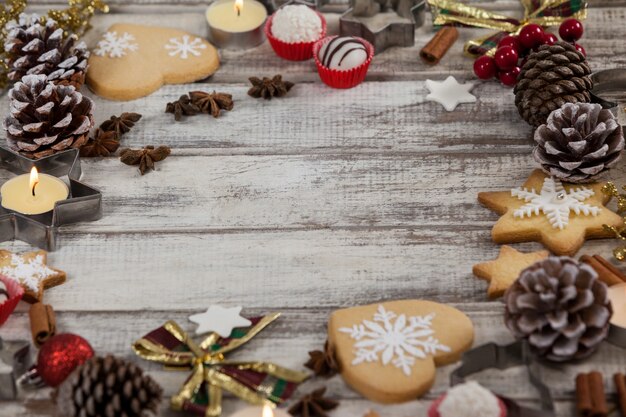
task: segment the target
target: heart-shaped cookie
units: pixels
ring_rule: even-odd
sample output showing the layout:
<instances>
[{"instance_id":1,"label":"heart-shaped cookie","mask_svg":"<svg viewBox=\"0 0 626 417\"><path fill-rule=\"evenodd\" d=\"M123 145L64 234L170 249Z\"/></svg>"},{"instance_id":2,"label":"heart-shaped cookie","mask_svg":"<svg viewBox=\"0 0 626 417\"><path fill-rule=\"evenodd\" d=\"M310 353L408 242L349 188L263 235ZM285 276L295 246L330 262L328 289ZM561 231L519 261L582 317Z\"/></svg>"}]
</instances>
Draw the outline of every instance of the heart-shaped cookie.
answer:
<instances>
[{"instance_id":1,"label":"heart-shaped cookie","mask_svg":"<svg viewBox=\"0 0 626 417\"><path fill-rule=\"evenodd\" d=\"M397 403L415 399L427 392L434 383L436 372L436 367L458 361L464 351L472 346L474 334L473 324L470 319L457 309L434 302L418 300L401 300L350 308L336 311L330 317L328 328L329 342L334 352L343 378L349 385L368 399L382 403Z\"/></svg>"},{"instance_id":2,"label":"heart-shaped cookie","mask_svg":"<svg viewBox=\"0 0 626 417\"><path fill-rule=\"evenodd\" d=\"M115 24L109 28L92 51L87 74L87 84L97 95L114 100L130 100L142 97L155 91L165 84L189 83L203 79L214 73L219 68L219 59L216 48L200 37L178 30L167 28L130 24Z\"/></svg>"}]
</instances>

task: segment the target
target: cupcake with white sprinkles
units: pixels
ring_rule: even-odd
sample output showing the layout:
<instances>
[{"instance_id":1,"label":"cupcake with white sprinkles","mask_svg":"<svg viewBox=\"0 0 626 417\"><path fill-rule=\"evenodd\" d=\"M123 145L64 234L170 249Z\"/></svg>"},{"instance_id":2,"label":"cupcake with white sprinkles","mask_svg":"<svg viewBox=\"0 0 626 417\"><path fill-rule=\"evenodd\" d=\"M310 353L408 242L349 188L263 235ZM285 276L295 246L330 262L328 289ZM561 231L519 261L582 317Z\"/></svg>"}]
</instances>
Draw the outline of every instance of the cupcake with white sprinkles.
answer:
<instances>
[{"instance_id":1,"label":"cupcake with white sprinkles","mask_svg":"<svg viewBox=\"0 0 626 417\"><path fill-rule=\"evenodd\" d=\"M349 36L344 36L340 37L329 37L317 42L314 48L314 54L320 77L324 83L335 88L350 88L355 86L362 82L366 75L369 65L374 53L374 48L370 43L361 38Z\"/></svg>"},{"instance_id":2,"label":"cupcake with white sprinkles","mask_svg":"<svg viewBox=\"0 0 626 417\"><path fill-rule=\"evenodd\" d=\"M272 47L278 56L290 60L305 60L312 58L312 50L314 43L325 36L326 28L326 24L323 16L307 6L303 5L288 5L281 8L268 19L265 28L266 35L269 40Z\"/></svg>"},{"instance_id":3,"label":"cupcake with white sprinkles","mask_svg":"<svg viewBox=\"0 0 626 417\"><path fill-rule=\"evenodd\" d=\"M18 282L8 278L6 276L0 275L0 326L2 326L13 312L15 308L21 299L24 293L24 289Z\"/></svg>"}]
</instances>

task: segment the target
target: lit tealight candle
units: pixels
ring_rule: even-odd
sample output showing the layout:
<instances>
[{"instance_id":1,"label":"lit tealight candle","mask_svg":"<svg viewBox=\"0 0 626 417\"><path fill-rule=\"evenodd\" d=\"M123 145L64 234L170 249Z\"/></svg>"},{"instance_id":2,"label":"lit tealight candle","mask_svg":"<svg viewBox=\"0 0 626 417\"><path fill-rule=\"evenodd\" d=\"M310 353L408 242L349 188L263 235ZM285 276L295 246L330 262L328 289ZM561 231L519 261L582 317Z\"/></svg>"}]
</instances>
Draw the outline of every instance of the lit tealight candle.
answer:
<instances>
[{"instance_id":1,"label":"lit tealight candle","mask_svg":"<svg viewBox=\"0 0 626 417\"><path fill-rule=\"evenodd\" d=\"M293 417L285 411L281 409L272 409L269 405L265 405L262 407L257 406L255 407L248 407L241 410L233 414L231 417Z\"/></svg>"},{"instance_id":2,"label":"lit tealight candle","mask_svg":"<svg viewBox=\"0 0 626 417\"><path fill-rule=\"evenodd\" d=\"M267 17L267 11L264 5L255 0L217 0L206 10L206 18L209 25L211 41L220 47L236 47L243 48L252 47L262 43L264 39L263 26Z\"/></svg>"},{"instance_id":3,"label":"lit tealight candle","mask_svg":"<svg viewBox=\"0 0 626 417\"><path fill-rule=\"evenodd\" d=\"M54 207L56 202L67 198L69 194L68 186L64 182L58 178L47 174L39 174L34 166L30 173L17 176L5 182L0 189L1 206L6 209L28 215L33 215L42 214L51 211Z\"/></svg>"}]
</instances>

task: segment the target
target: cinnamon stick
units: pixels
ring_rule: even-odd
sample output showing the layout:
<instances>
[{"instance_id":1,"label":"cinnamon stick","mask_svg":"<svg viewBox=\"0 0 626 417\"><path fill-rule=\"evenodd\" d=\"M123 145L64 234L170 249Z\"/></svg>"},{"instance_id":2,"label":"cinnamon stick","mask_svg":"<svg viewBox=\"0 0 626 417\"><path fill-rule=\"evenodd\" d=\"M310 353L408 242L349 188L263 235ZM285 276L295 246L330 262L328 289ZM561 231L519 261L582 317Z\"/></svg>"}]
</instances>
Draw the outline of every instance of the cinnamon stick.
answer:
<instances>
[{"instance_id":1,"label":"cinnamon stick","mask_svg":"<svg viewBox=\"0 0 626 417\"><path fill-rule=\"evenodd\" d=\"M622 417L626 417L626 376L621 373L616 373L614 376L614 380L616 388L616 392L617 394L619 407L621 411Z\"/></svg>"},{"instance_id":2,"label":"cinnamon stick","mask_svg":"<svg viewBox=\"0 0 626 417\"><path fill-rule=\"evenodd\" d=\"M576 407L578 414L583 417L588 417L591 415L591 411L593 407L590 388L589 383L588 375L583 373L577 375L576 380Z\"/></svg>"},{"instance_id":3,"label":"cinnamon stick","mask_svg":"<svg viewBox=\"0 0 626 417\"><path fill-rule=\"evenodd\" d=\"M593 417L605 417L608 413L608 407L606 401L603 380L602 373L595 371L588 374L589 384L591 394L592 406L593 404L591 415Z\"/></svg>"},{"instance_id":4,"label":"cinnamon stick","mask_svg":"<svg viewBox=\"0 0 626 417\"><path fill-rule=\"evenodd\" d=\"M428 43L424 46L420 52L420 57L427 63L431 65L436 65L443 57L454 43L455 43L459 36L458 31L454 26L445 26L440 29Z\"/></svg>"},{"instance_id":5,"label":"cinnamon stick","mask_svg":"<svg viewBox=\"0 0 626 417\"><path fill-rule=\"evenodd\" d=\"M54 311L50 305L46 305L40 302L31 305L29 312L32 336L34 344L39 348L46 341L56 333L56 321Z\"/></svg>"},{"instance_id":6,"label":"cinnamon stick","mask_svg":"<svg viewBox=\"0 0 626 417\"><path fill-rule=\"evenodd\" d=\"M626 282L626 275L617 268L609 261L599 255L595 255L591 256L587 255L580 256L580 261L589 264L598 274L599 279L610 286Z\"/></svg>"}]
</instances>

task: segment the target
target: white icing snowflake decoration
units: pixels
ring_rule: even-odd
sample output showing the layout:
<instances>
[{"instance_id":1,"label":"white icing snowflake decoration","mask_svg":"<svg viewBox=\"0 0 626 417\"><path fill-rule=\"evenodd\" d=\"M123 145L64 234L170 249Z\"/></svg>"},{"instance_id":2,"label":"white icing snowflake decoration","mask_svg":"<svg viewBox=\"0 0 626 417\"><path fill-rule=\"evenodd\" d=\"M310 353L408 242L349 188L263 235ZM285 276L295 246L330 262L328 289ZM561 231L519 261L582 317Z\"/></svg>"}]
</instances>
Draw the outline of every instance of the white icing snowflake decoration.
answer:
<instances>
[{"instance_id":1,"label":"white icing snowflake decoration","mask_svg":"<svg viewBox=\"0 0 626 417\"><path fill-rule=\"evenodd\" d=\"M524 188L515 189L511 190L511 195L528 203L514 211L514 217L517 218L531 217L533 215L539 215L540 211L546 216L551 225L555 228L562 230L569 224L569 212L572 211L577 215L581 214L596 216L601 212L599 208L581 202L594 195L594 191L584 187L572 189L566 192L560 180L549 177L544 180L541 191L538 195L534 189L528 190Z\"/></svg>"},{"instance_id":2,"label":"white icing snowflake decoration","mask_svg":"<svg viewBox=\"0 0 626 417\"><path fill-rule=\"evenodd\" d=\"M187 34L182 37L182 41L177 38L171 38L168 44L165 45L165 49L170 50L169 55L172 56L180 55L180 59L188 59L189 55L187 54L191 54L195 56L201 56L199 49L206 49L206 44L204 44L200 38L194 38L192 42Z\"/></svg>"},{"instance_id":3,"label":"white icing snowflake decoration","mask_svg":"<svg viewBox=\"0 0 626 417\"><path fill-rule=\"evenodd\" d=\"M98 42L97 47L94 51L95 54L99 56L108 56L111 58L119 58L125 55L130 51L137 51L139 46L135 43L132 43L135 39L133 35L129 34L128 32L124 32L119 38L117 32L107 32L103 35L103 39Z\"/></svg>"},{"instance_id":4,"label":"white icing snowflake decoration","mask_svg":"<svg viewBox=\"0 0 626 417\"><path fill-rule=\"evenodd\" d=\"M424 316L412 316L407 318L405 314L397 316L394 312L385 310L384 306L378 305L378 311L374 315L373 321L363 320L362 324L355 325L351 328L340 328L339 331L350 335L356 342L354 346L355 357L351 365L358 365L365 362L376 362L381 361L385 366L391 363L397 368L401 368L405 375L409 376L415 363L415 358L424 359L430 354L434 354L438 351L448 352L452 351L449 347L439 343L433 336L432 321L435 316L434 313Z\"/></svg>"},{"instance_id":5,"label":"white icing snowflake decoration","mask_svg":"<svg viewBox=\"0 0 626 417\"><path fill-rule=\"evenodd\" d=\"M57 273L58 272L50 268L44 263L44 259L42 255L38 255L26 262L23 257L12 253L10 265L0 268L0 274L4 275L20 283L31 291L36 292L38 291L41 281Z\"/></svg>"}]
</instances>

